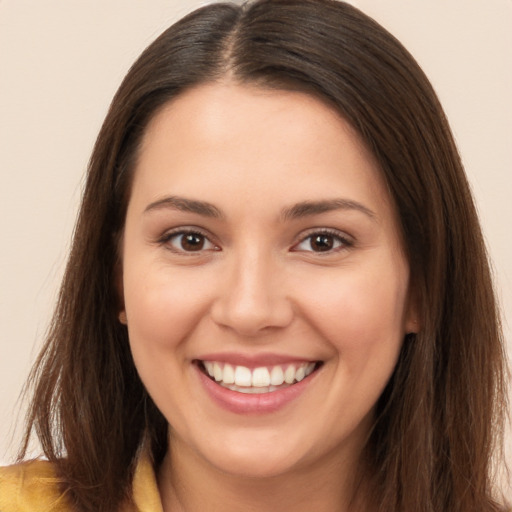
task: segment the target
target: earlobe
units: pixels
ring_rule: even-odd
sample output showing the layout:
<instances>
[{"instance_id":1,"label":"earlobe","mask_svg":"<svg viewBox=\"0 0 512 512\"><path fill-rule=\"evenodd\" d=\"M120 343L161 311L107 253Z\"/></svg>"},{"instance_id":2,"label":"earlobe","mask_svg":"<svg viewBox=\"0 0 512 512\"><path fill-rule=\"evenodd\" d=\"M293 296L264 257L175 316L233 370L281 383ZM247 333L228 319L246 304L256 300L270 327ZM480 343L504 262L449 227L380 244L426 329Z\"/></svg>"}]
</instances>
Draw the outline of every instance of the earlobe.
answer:
<instances>
[{"instance_id":1,"label":"earlobe","mask_svg":"<svg viewBox=\"0 0 512 512\"><path fill-rule=\"evenodd\" d=\"M118 261L115 266L114 272L115 280L115 292L117 300L118 310L119 308L118 318L119 322L124 325L127 325L127 317L124 304L124 290L123 277L122 266L120 261Z\"/></svg>"},{"instance_id":2,"label":"earlobe","mask_svg":"<svg viewBox=\"0 0 512 512\"><path fill-rule=\"evenodd\" d=\"M415 319L411 319L406 322L405 330L406 334L416 334L420 331L420 327L419 322Z\"/></svg>"},{"instance_id":3,"label":"earlobe","mask_svg":"<svg viewBox=\"0 0 512 512\"><path fill-rule=\"evenodd\" d=\"M410 290L409 295L405 320L404 330L406 334L418 334L422 327L420 319L419 308L417 296L415 292Z\"/></svg>"}]
</instances>

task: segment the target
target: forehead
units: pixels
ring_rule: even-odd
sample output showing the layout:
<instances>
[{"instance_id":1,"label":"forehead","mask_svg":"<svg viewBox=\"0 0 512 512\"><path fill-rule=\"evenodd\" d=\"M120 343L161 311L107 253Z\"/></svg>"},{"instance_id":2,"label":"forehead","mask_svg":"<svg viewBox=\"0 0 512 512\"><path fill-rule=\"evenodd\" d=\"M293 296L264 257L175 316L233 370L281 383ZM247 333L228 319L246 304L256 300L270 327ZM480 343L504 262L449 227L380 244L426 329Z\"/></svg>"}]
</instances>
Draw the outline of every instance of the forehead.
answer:
<instances>
[{"instance_id":1,"label":"forehead","mask_svg":"<svg viewBox=\"0 0 512 512\"><path fill-rule=\"evenodd\" d=\"M265 123L269 133L275 125L276 121L287 123L286 134L291 141L294 134L314 139L327 136L326 128L335 128L348 134L351 138L354 145L369 158L373 158L362 142L359 136L348 122L338 112L333 105L314 94L299 91L261 87L254 84L239 84L227 82L214 82L199 85L186 90L171 100L157 111L148 124L143 139L142 151L150 138L154 138L156 132L164 133L173 122L188 130L180 130L180 134L187 135L193 133L196 139L202 136L209 138L225 136L231 137L235 130L240 134L261 138L260 126L254 123Z\"/></svg>"},{"instance_id":2,"label":"forehead","mask_svg":"<svg viewBox=\"0 0 512 512\"><path fill-rule=\"evenodd\" d=\"M225 197L234 201L233 192L243 196L250 191L259 190L262 198L271 202L272 190L292 201L323 199L334 192L333 188L352 190L357 195L363 191L377 201L388 203L389 199L378 164L355 131L333 107L313 96L302 92L264 89L253 86L213 83L195 87L178 96L157 112L146 129L138 156L133 190L141 189L147 197L164 191L187 196L191 191L215 199L215 192L226 191Z\"/></svg>"},{"instance_id":3,"label":"forehead","mask_svg":"<svg viewBox=\"0 0 512 512\"><path fill-rule=\"evenodd\" d=\"M264 87L254 84L238 84L227 81L200 84L184 91L172 99L157 111L146 127L143 143L157 131L164 129L173 121L193 130L196 138L203 135L210 136L231 135L234 130L249 135L263 135L258 132L259 126L255 126L254 122L267 122L267 130L271 130L277 119L288 122L287 130L288 136L304 128L303 120L307 117L307 124L310 128L308 135L325 136L321 126L335 126L340 130L351 133L356 144L361 146L361 151L366 151L364 145L355 131L338 112L334 106L316 95L295 90L279 89ZM191 133L181 130L182 134ZM222 123L229 119L229 123ZM219 129L225 130L222 134Z\"/></svg>"}]
</instances>

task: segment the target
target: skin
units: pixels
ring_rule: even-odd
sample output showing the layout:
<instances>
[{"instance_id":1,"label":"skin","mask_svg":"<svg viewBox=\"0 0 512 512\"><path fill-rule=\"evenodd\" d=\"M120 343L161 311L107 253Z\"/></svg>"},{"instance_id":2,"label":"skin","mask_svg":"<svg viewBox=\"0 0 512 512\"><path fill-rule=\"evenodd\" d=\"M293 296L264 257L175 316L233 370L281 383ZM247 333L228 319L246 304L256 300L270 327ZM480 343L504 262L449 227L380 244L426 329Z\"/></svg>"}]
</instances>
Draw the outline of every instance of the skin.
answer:
<instances>
[{"instance_id":1,"label":"skin","mask_svg":"<svg viewBox=\"0 0 512 512\"><path fill-rule=\"evenodd\" d=\"M158 476L164 511L295 510L348 511L354 472L372 423L374 405L393 371L405 333L415 331L415 312L409 301L409 268L402 251L395 212L376 162L349 125L327 105L304 93L260 89L231 83L213 83L190 89L159 111L147 128L136 166L122 244L122 294L125 302L119 318L127 325L135 363L146 388L170 424L170 448ZM270 414L239 414L225 410L212 401L200 381L194 360L214 351L249 355L274 353L323 363L299 397ZM172 196L210 203L221 213L216 217L180 210L164 200ZM293 204L337 199L351 202L347 206L293 217ZM184 227L200 233L201 250L190 250L179 233ZM326 231L333 250L319 251L312 235Z\"/></svg>"}]
</instances>

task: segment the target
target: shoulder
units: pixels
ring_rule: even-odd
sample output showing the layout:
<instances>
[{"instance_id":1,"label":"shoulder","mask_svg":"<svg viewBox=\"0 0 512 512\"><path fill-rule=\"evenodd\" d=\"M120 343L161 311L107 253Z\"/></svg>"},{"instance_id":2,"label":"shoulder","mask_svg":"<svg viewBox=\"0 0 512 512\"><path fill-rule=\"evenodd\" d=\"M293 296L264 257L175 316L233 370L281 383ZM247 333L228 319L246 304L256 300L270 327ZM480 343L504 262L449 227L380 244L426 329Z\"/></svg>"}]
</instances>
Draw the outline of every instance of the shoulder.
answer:
<instances>
[{"instance_id":1,"label":"shoulder","mask_svg":"<svg viewBox=\"0 0 512 512\"><path fill-rule=\"evenodd\" d=\"M53 464L46 461L37 460L0 468L0 512L68 512L72 510L66 500L64 495L59 489L59 479L56 475Z\"/></svg>"}]
</instances>

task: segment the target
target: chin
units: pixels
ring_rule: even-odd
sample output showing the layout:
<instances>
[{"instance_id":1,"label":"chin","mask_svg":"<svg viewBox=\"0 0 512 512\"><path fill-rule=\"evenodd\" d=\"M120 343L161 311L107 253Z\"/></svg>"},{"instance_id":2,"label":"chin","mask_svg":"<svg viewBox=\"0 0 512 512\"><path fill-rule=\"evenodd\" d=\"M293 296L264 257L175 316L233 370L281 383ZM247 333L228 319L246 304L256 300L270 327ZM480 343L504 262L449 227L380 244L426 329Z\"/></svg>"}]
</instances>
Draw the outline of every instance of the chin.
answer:
<instances>
[{"instance_id":1,"label":"chin","mask_svg":"<svg viewBox=\"0 0 512 512\"><path fill-rule=\"evenodd\" d=\"M299 469L300 463L296 458L283 456L275 456L271 457L251 450L251 453L240 453L224 456L216 456L208 462L219 471L239 478L260 479L265 479L276 478Z\"/></svg>"},{"instance_id":2,"label":"chin","mask_svg":"<svg viewBox=\"0 0 512 512\"><path fill-rule=\"evenodd\" d=\"M225 437L221 442L212 442L202 446L195 446L196 453L212 467L223 473L238 477L255 478L271 478L286 474L300 468L308 454L303 449L300 454L297 447L304 447L304 443L290 443L287 447L285 441L276 433L263 432L258 436L243 435L243 440L238 436Z\"/></svg>"}]
</instances>

